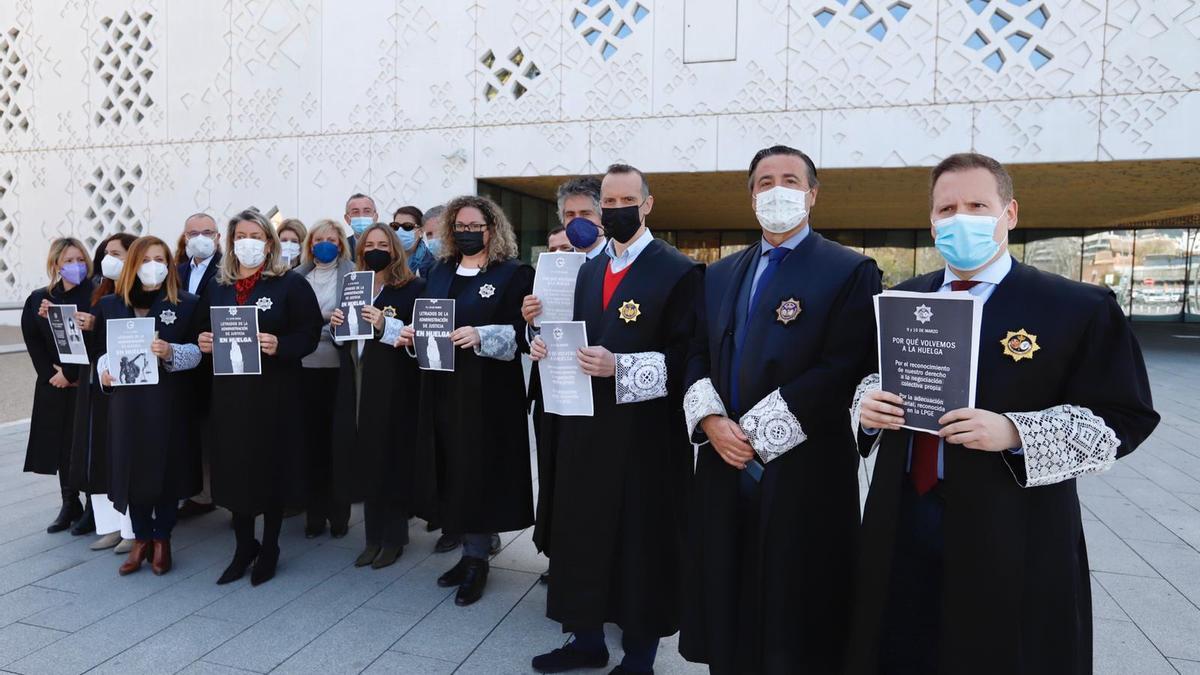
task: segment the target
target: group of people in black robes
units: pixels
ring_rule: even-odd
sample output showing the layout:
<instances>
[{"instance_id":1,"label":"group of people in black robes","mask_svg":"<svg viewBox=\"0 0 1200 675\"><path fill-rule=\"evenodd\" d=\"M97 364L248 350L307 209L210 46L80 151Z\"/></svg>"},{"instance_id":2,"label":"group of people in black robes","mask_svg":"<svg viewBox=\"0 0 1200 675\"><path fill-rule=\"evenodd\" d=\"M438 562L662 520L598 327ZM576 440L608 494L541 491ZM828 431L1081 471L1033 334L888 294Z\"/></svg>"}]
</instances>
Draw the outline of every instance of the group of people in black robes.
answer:
<instances>
[{"instance_id":1,"label":"group of people in black robes","mask_svg":"<svg viewBox=\"0 0 1200 675\"><path fill-rule=\"evenodd\" d=\"M484 594L495 534L535 526L534 543L550 559L546 614L571 635L562 647L532 658L532 670L547 673L608 666L605 623L620 627L623 657L612 673L652 673L660 640L678 632L681 655L718 673L1091 672L1091 589L1075 479L1106 469L1145 440L1158 423L1138 342L1110 291L1035 270L1011 258L1006 244L1019 215L1011 177L998 161L972 152L949 156L932 170L929 195L931 235L945 268L900 284L902 291L972 293L984 302L976 406L947 412L936 436L904 427L905 399L879 387L873 301L882 281L876 262L823 236L811 226L820 187L815 163L802 151L778 144L756 153L748 170L748 203L762 230L761 240L704 268L655 235L646 226L654 204L647 176L633 166L615 163L601 179L572 179L557 194L563 227L550 232L549 248L586 253L575 284L574 319L586 323L590 343L575 355L592 388L592 416L562 416L543 411L536 363L549 354L535 324L543 308L504 211L486 197L451 199L440 221L438 262L415 275L396 230L346 206L354 237L318 224L300 244L301 274L283 259L276 229L253 208L231 218L223 235L232 247L199 297L181 287L164 243L150 236L134 240L110 294L94 300L86 251L72 238L53 242L48 267L52 284L30 296L22 323L38 375L26 470L60 474L65 504L52 529L63 530L80 514L68 418L79 417L75 389L86 387L90 405L88 474L119 509L128 505L136 539L122 575L149 561L157 574L169 569L174 503L199 491L202 444L209 455L212 500L233 512L236 552L218 583L268 580L276 571L283 511L302 500L290 455L310 441L299 426L268 423L302 408L302 361L350 317L331 305L346 269L375 271L372 301L360 314L375 330L370 341L337 342L328 481L331 504L364 503L365 545L355 565L389 565L403 552L411 515L436 523L462 543L461 559L437 580L463 606ZM150 387L113 387L103 352L103 320L156 316L160 382ZM212 378L210 307L257 306L262 375ZM455 300L453 371L418 370L412 314L418 297ZM59 364L43 313L46 304L76 304L91 339L92 367ZM534 508L527 415L533 410L540 501ZM875 455L865 509L859 509L859 462ZM528 389L519 355L535 361Z\"/></svg>"}]
</instances>

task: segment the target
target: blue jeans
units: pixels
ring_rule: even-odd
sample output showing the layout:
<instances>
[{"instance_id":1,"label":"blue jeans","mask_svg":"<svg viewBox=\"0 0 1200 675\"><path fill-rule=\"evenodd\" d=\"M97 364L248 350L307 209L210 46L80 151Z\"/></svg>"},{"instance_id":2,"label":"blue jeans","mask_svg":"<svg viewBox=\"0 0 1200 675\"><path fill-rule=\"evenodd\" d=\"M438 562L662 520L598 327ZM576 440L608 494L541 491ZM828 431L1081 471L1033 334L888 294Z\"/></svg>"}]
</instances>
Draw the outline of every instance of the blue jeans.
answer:
<instances>
[{"instance_id":1,"label":"blue jeans","mask_svg":"<svg viewBox=\"0 0 1200 675\"><path fill-rule=\"evenodd\" d=\"M142 541L157 540L168 540L177 521L177 500L173 498L165 499L154 505L129 505L129 513L135 538Z\"/></svg>"}]
</instances>

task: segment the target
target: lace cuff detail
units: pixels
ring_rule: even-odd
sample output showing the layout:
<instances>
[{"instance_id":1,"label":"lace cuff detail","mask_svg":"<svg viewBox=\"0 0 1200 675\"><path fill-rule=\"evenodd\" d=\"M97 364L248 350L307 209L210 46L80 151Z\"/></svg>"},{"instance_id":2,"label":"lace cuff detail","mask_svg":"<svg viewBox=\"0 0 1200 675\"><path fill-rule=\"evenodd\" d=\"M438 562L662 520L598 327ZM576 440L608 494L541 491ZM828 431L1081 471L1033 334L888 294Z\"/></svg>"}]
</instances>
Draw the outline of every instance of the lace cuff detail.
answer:
<instances>
[{"instance_id":1,"label":"lace cuff detail","mask_svg":"<svg viewBox=\"0 0 1200 675\"><path fill-rule=\"evenodd\" d=\"M772 461L805 441L807 437L803 431L799 421L790 410L780 391L776 389L747 412L738 422L749 438L749 442L764 463Z\"/></svg>"},{"instance_id":2,"label":"lace cuff detail","mask_svg":"<svg viewBox=\"0 0 1200 675\"><path fill-rule=\"evenodd\" d=\"M641 402L667 396L667 374L665 356L662 352L641 352L625 354L615 354L616 404Z\"/></svg>"},{"instance_id":3,"label":"lace cuff detail","mask_svg":"<svg viewBox=\"0 0 1200 675\"><path fill-rule=\"evenodd\" d=\"M389 346L394 346L405 324L402 320L392 317L384 317L385 325L379 340Z\"/></svg>"},{"instance_id":4,"label":"lace cuff detail","mask_svg":"<svg viewBox=\"0 0 1200 675\"><path fill-rule=\"evenodd\" d=\"M1060 405L1042 411L1005 413L1006 417L1016 426L1022 444L1025 473L1024 488L1059 483L1087 473L1098 473L1109 469L1115 461L1119 441L1114 431L1099 417L1086 408L1072 405Z\"/></svg>"},{"instance_id":5,"label":"lace cuff detail","mask_svg":"<svg viewBox=\"0 0 1200 675\"><path fill-rule=\"evenodd\" d=\"M170 361L164 361L163 364L165 369L170 372L175 372L193 369L200 363L201 355L198 345L194 344L178 344L172 343L172 357Z\"/></svg>"},{"instance_id":6,"label":"lace cuff detail","mask_svg":"<svg viewBox=\"0 0 1200 675\"><path fill-rule=\"evenodd\" d=\"M683 404L688 435L694 440L701 421L709 415L718 415L727 418L727 412L718 392L712 384L710 378L703 378L694 383L685 394Z\"/></svg>"},{"instance_id":7,"label":"lace cuff detail","mask_svg":"<svg viewBox=\"0 0 1200 675\"><path fill-rule=\"evenodd\" d=\"M516 334L513 325L502 324L480 326L476 328L480 336L480 345L475 348L475 353L480 356L503 361L510 361L514 359L517 351Z\"/></svg>"},{"instance_id":8,"label":"lace cuff detail","mask_svg":"<svg viewBox=\"0 0 1200 675\"><path fill-rule=\"evenodd\" d=\"M851 433L857 435L860 430L860 419L862 398L866 393L879 390L881 387L881 379L879 373L873 373L866 376L857 387L853 397L850 409L850 415Z\"/></svg>"}]
</instances>

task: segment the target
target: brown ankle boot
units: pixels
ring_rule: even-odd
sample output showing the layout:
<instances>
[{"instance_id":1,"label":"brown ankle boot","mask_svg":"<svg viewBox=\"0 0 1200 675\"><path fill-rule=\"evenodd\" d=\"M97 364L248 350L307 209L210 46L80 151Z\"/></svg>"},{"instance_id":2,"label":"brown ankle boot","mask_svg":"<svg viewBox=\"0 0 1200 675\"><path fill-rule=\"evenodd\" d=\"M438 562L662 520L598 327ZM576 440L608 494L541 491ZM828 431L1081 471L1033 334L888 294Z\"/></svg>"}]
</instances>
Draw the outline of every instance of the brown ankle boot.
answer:
<instances>
[{"instance_id":1,"label":"brown ankle boot","mask_svg":"<svg viewBox=\"0 0 1200 675\"><path fill-rule=\"evenodd\" d=\"M119 575L124 576L133 573L139 570L143 561L150 559L151 543L145 540L135 540L126 560L119 569Z\"/></svg>"},{"instance_id":2,"label":"brown ankle boot","mask_svg":"<svg viewBox=\"0 0 1200 675\"><path fill-rule=\"evenodd\" d=\"M170 571L172 564L172 557L171 553L170 540L154 540L152 545L153 549L151 566L152 572L156 575L160 576Z\"/></svg>"}]
</instances>

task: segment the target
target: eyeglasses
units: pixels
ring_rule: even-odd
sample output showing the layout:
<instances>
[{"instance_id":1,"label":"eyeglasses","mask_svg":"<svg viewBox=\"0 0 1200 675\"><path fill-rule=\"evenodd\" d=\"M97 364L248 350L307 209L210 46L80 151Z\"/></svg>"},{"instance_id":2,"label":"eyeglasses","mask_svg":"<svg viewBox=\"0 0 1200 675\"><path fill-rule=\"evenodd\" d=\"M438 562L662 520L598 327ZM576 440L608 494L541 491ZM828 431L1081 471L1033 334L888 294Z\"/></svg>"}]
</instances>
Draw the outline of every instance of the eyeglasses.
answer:
<instances>
[{"instance_id":1,"label":"eyeglasses","mask_svg":"<svg viewBox=\"0 0 1200 675\"><path fill-rule=\"evenodd\" d=\"M218 233L214 230L203 230L199 231L193 231L185 233L185 238L189 240L196 238L198 236L204 236L210 238L214 238Z\"/></svg>"},{"instance_id":2,"label":"eyeglasses","mask_svg":"<svg viewBox=\"0 0 1200 675\"><path fill-rule=\"evenodd\" d=\"M391 222L390 225L393 231L398 231L403 228L406 231L411 231L417 227L416 223L407 222L403 223L397 222Z\"/></svg>"},{"instance_id":3,"label":"eyeglasses","mask_svg":"<svg viewBox=\"0 0 1200 675\"><path fill-rule=\"evenodd\" d=\"M489 226L485 223L454 223L453 228L453 232L482 232Z\"/></svg>"}]
</instances>

